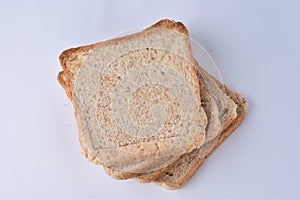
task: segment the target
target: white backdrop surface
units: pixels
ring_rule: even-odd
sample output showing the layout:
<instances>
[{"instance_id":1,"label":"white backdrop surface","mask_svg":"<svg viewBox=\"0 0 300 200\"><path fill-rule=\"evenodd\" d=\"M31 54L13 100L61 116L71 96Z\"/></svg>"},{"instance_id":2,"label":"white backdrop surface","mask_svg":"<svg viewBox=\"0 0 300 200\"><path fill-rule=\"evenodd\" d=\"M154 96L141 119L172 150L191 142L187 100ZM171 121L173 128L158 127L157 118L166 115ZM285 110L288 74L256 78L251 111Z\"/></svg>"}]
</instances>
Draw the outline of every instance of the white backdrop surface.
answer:
<instances>
[{"instance_id":1,"label":"white backdrop surface","mask_svg":"<svg viewBox=\"0 0 300 200\"><path fill-rule=\"evenodd\" d=\"M6 200L29 199L63 199L67 200L86 199L201 199L205 200L222 199L236 200L271 199L299 199L300 171L299 153L300 149L299 107L300 97L300 5L299 1L258 1L218 0L206 1L120 1L16 1L0 0L0 89L1 93L0 104L1 137L0 144L0 199ZM77 134L77 127L72 106L55 77L60 70L58 56L65 49L101 41L126 31L146 27L163 18L169 18L183 22L188 27L191 36L199 42L208 50L218 66L224 81L228 86L244 95L249 100L249 111L243 124L205 163L188 184L181 190L169 191L153 184L141 184L133 180L119 181L110 178L101 167L89 163L82 157Z\"/></svg>"}]
</instances>

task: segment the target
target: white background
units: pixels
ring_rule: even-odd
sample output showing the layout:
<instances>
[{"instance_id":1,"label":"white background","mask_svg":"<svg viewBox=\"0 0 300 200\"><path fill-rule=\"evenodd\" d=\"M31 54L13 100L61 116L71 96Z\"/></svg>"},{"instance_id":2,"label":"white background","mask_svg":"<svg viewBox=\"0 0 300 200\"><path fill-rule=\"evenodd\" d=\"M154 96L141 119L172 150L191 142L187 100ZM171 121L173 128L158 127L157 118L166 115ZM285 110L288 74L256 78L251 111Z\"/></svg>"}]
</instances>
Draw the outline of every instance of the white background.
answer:
<instances>
[{"instance_id":1,"label":"white background","mask_svg":"<svg viewBox=\"0 0 300 200\"><path fill-rule=\"evenodd\" d=\"M0 0L0 113L1 129L0 152L0 199L6 200L15 199L117 199L201 199L205 200L216 199L299 199L300 171L299 155L300 151L300 122L299 118L300 86L299 76L300 70L300 1L241 1L237 0L185 1L57 1L18 1ZM58 56L65 49L104 40L117 34L134 29L146 27L162 18L169 18L181 21L188 27L191 36L207 48L216 62L226 84L246 97L249 102L249 111L243 124L205 163L188 184L181 190L169 191L153 184L141 184L133 180L121 181L114 180L104 173L102 167L91 164L82 156L77 134L77 128L72 106L56 80L57 74L60 70Z\"/></svg>"}]
</instances>

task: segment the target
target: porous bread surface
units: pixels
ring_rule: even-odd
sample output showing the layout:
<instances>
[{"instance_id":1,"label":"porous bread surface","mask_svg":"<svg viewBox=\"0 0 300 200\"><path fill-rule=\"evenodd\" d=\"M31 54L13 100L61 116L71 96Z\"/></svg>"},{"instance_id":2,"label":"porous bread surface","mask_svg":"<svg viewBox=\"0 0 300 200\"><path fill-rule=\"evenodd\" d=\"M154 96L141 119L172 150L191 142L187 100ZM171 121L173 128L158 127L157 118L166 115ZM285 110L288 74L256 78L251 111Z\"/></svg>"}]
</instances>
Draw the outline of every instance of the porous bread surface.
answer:
<instances>
[{"instance_id":1,"label":"porous bread surface","mask_svg":"<svg viewBox=\"0 0 300 200\"><path fill-rule=\"evenodd\" d=\"M91 48L85 46L83 52L78 49L68 53L71 60L61 55L61 60L64 70L58 77L69 97L73 101L79 126L80 140L85 155L96 162L111 166L121 171L142 172L154 170L174 161L177 156L167 157L171 155L179 155L198 147L205 141L205 135L206 117L197 94L199 90L193 62L190 52L189 45L184 37L176 31L151 29L138 34L96 44ZM151 94L155 90L164 93L159 97ZM154 163L160 159L166 159L163 163ZM130 105L124 106L127 100ZM79 51L82 56L76 55ZM128 109L131 105L134 109ZM176 81L170 78L175 77ZM128 119L133 120L128 123ZM142 98L140 101L136 98ZM135 102L143 102L139 104Z\"/></svg>"},{"instance_id":2,"label":"porous bread surface","mask_svg":"<svg viewBox=\"0 0 300 200\"><path fill-rule=\"evenodd\" d=\"M176 162L176 165L172 168L171 168L162 175L157 178L154 183L161 185L169 189L178 189L184 186L187 182L196 172L199 167L203 164L204 160L210 156L231 134L242 122L245 116L247 110L248 104L245 98L239 94L235 92L230 91L227 87L219 82L215 79L220 88L221 87L225 88L227 94L237 105L237 117L226 129L222 131L221 135L218 140L214 147L203 159L198 156L197 150L195 150L187 156L182 157L180 162Z\"/></svg>"}]
</instances>

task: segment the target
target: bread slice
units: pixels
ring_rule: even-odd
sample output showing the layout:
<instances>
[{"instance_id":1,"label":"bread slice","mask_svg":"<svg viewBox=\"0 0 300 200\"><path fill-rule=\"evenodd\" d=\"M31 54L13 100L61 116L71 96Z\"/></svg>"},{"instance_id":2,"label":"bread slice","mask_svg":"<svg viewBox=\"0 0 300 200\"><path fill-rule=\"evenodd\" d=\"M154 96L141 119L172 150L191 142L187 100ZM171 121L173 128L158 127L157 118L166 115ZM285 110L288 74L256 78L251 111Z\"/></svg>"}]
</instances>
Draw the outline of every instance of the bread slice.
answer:
<instances>
[{"instance_id":1,"label":"bread slice","mask_svg":"<svg viewBox=\"0 0 300 200\"><path fill-rule=\"evenodd\" d=\"M169 189L178 189L182 187L186 184L189 179L194 175L199 167L203 164L204 160L210 156L231 134L242 122L245 116L248 105L246 99L239 94L235 92L230 91L226 86L218 82L219 86L225 88L227 94L237 105L237 117L221 134L221 135L213 149L203 158L198 156L197 150L195 150L187 156L183 156L177 164L155 180L154 183L161 185Z\"/></svg>"},{"instance_id":2,"label":"bread slice","mask_svg":"<svg viewBox=\"0 0 300 200\"><path fill-rule=\"evenodd\" d=\"M203 158L207 153L211 151L215 144L217 142L221 132L221 128L224 129L228 127L233 121L237 116L236 109L237 106L232 99L226 95L225 89L223 87L219 87L218 83L209 75L207 71L198 64L197 65L199 83L203 88L200 89L202 95L200 95L202 100L205 99L210 98L209 105L203 104L204 109L208 118L208 126L207 128L211 125L215 130L206 131L205 144L198 149L199 150L194 150L193 154L197 154L198 157ZM155 179L178 163L180 159L170 165L162 168L158 170L152 172L140 174L128 173L123 173L112 168L104 167L105 171L111 176L116 179L123 179L134 178L141 182L149 182ZM212 120L210 121L211 118L216 116L219 115L220 125L222 127L212 125L217 123ZM218 106L218 110L215 109L214 106ZM218 101L218 104L214 103ZM213 106L211 104L217 104ZM184 155L188 157L188 154ZM181 160L183 156L182 155Z\"/></svg>"},{"instance_id":3,"label":"bread slice","mask_svg":"<svg viewBox=\"0 0 300 200\"><path fill-rule=\"evenodd\" d=\"M196 74L195 63L192 55L186 28L180 23L168 20L163 20L139 33L87 46L71 49L63 52L59 58L63 69L58 75L58 79L74 106L79 129L79 136L84 155L92 162L99 163L123 172L144 173L159 169L173 162L181 155L201 146L205 139L205 129L207 122L206 116L201 104L199 93L199 85Z\"/></svg>"}]
</instances>

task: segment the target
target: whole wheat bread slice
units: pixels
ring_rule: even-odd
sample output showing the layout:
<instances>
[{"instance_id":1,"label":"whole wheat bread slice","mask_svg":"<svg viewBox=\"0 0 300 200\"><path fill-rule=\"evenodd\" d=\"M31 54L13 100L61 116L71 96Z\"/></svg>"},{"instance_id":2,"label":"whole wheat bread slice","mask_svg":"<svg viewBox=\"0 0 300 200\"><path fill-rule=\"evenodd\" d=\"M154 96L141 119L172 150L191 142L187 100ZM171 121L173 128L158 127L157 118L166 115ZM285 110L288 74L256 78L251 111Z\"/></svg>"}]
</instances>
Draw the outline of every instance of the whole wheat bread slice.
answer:
<instances>
[{"instance_id":1,"label":"whole wheat bread slice","mask_svg":"<svg viewBox=\"0 0 300 200\"><path fill-rule=\"evenodd\" d=\"M180 23L168 20L163 20L144 31L131 35L83 47L67 50L61 54L60 60L63 71L59 73L58 80L63 87L74 106L79 129L80 142L85 156L91 161L100 164L125 172L143 173L159 169L175 161L182 153L189 152L201 146L205 139L205 129L207 122L206 116L200 102L199 89L194 60L192 55L186 28ZM148 104L160 102L167 112L162 111L161 106L150 107ZM128 102L132 106L130 111L122 110ZM165 94L158 99L152 92ZM166 120L167 126L160 124L162 118ZM139 125L127 123L129 118ZM162 28L157 28L160 24L164 24ZM142 104L138 98L142 98ZM174 105L168 105L170 101ZM159 127L159 131L153 129Z\"/></svg>"},{"instance_id":2,"label":"whole wheat bread slice","mask_svg":"<svg viewBox=\"0 0 300 200\"><path fill-rule=\"evenodd\" d=\"M203 158L200 158L198 155L197 150L195 150L187 156L182 157L180 161L174 166L154 181L153 182L157 184L161 185L169 189L178 189L184 186L187 182L196 172L198 168L202 165L206 158L207 158L221 145L242 122L245 116L247 110L248 104L245 98L239 94L235 92L230 91L224 84L218 83L220 86L225 88L226 92L230 98L234 100L237 105L237 117L221 134L221 135L213 149Z\"/></svg>"}]
</instances>

